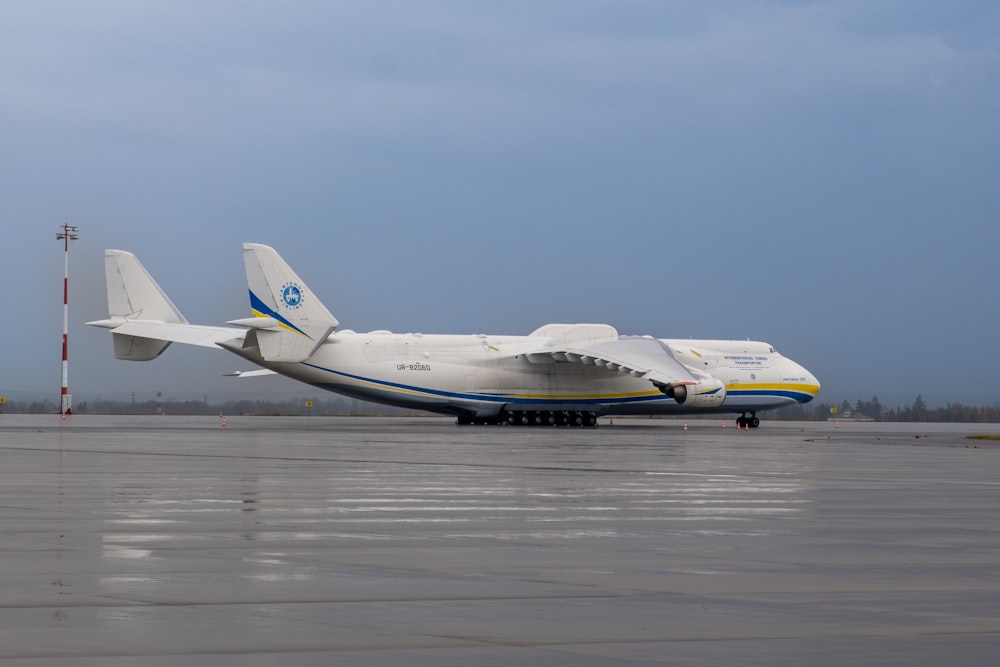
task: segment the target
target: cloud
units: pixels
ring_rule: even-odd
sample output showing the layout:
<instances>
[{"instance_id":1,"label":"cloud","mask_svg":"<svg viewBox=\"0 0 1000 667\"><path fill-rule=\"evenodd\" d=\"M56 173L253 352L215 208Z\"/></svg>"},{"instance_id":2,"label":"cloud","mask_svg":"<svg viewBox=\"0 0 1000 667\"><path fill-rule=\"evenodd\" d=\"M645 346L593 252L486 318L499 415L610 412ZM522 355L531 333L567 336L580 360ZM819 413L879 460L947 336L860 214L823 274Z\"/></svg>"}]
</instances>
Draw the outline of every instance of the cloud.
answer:
<instances>
[{"instance_id":1,"label":"cloud","mask_svg":"<svg viewBox=\"0 0 1000 667\"><path fill-rule=\"evenodd\" d=\"M216 322L244 308L237 243L247 239L278 245L299 267L331 282L330 297L353 327L526 331L552 317L610 318L624 330L686 335L750 335L764 330L815 337L816 355L837 347L841 332L868 325L872 312L888 315L872 335L871 348L929 345L913 322L878 304L909 299L907 284L921 284L931 303L943 303L948 275L970 285L988 284L1000 194L993 184L1000 153L1000 11L991 2L811 2L516 1L506 2L130 2L105 0L91 3L41 1L0 6L0 153L8 219L45 225L34 232L48 237L65 216L80 226L98 264L101 244L139 252L191 320ZM36 271L24 256L6 245L3 266L10 282ZM833 315L822 300L842 292L854 303ZM994 330L977 310L977 330Z\"/></svg>"}]
</instances>

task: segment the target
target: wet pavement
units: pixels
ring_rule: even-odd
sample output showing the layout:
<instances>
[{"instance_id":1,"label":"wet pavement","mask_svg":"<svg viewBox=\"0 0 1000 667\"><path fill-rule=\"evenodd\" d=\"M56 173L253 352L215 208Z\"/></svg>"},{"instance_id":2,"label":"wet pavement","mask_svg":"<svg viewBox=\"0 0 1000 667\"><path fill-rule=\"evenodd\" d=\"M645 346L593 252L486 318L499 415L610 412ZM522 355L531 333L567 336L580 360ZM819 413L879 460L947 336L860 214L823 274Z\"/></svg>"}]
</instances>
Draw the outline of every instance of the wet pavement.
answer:
<instances>
[{"instance_id":1,"label":"wet pavement","mask_svg":"<svg viewBox=\"0 0 1000 667\"><path fill-rule=\"evenodd\" d=\"M999 433L1000 426L765 422L752 432L717 421L618 420L594 430L460 427L440 418L229 418L225 429L212 417L74 417L0 415L0 660L5 665L609 665L996 664L1000 640L1000 442L965 440L967 433Z\"/></svg>"}]
</instances>

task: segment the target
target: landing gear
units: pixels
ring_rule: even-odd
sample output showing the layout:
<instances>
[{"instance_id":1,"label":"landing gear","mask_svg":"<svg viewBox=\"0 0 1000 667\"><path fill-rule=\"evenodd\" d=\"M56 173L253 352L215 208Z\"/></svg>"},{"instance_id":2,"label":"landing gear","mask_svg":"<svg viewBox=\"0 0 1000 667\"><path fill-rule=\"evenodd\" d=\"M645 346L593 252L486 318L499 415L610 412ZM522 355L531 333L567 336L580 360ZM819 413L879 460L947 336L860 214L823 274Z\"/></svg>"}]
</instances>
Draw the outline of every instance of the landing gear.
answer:
<instances>
[{"instance_id":1,"label":"landing gear","mask_svg":"<svg viewBox=\"0 0 1000 667\"><path fill-rule=\"evenodd\" d=\"M518 410L509 411L503 410L498 416L485 418L477 417L458 417L456 423L460 425L506 424L512 426L551 426L593 428L597 426L598 413L587 411L552 411Z\"/></svg>"},{"instance_id":2,"label":"landing gear","mask_svg":"<svg viewBox=\"0 0 1000 667\"><path fill-rule=\"evenodd\" d=\"M501 421L505 418L509 425L578 427L597 427L597 413L585 411L523 411L515 410L501 413Z\"/></svg>"},{"instance_id":3,"label":"landing gear","mask_svg":"<svg viewBox=\"0 0 1000 667\"><path fill-rule=\"evenodd\" d=\"M747 413L743 413L736 421L738 428L758 428L761 422L754 412L751 412L748 417Z\"/></svg>"},{"instance_id":4,"label":"landing gear","mask_svg":"<svg viewBox=\"0 0 1000 667\"><path fill-rule=\"evenodd\" d=\"M456 420L456 425L497 425L502 423L501 418L496 416L490 417L479 417L459 416Z\"/></svg>"}]
</instances>

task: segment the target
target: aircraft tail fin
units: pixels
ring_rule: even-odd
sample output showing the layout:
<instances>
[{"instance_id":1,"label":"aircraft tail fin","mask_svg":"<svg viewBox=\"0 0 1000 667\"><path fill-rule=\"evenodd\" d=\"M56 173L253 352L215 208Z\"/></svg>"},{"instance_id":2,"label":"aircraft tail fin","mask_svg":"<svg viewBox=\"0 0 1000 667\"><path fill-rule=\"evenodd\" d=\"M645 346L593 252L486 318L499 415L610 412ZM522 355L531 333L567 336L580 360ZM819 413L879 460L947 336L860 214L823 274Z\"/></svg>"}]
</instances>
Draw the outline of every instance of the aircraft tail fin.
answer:
<instances>
[{"instance_id":1,"label":"aircraft tail fin","mask_svg":"<svg viewBox=\"0 0 1000 667\"><path fill-rule=\"evenodd\" d=\"M112 321L149 321L188 324L185 318L139 261L134 254L125 251L109 249L105 251L106 280L109 315ZM115 357L122 360L145 361L158 357L171 343L166 341L118 333L113 333Z\"/></svg>"},{"instance_id":2,"label":"aircraft tail fin","mask_svg":"<svg viewBox=\"0 0 1000 667\"><path fill-rule=\"evenodd\" d=\"M299 362L308 359L338 325L337 320L273 248L262 244L244 243L244 259L252 311L255 318L267 318L255 324L242 324L253 328L263 360L277 362Z\"/></svg>"}]
</instances>

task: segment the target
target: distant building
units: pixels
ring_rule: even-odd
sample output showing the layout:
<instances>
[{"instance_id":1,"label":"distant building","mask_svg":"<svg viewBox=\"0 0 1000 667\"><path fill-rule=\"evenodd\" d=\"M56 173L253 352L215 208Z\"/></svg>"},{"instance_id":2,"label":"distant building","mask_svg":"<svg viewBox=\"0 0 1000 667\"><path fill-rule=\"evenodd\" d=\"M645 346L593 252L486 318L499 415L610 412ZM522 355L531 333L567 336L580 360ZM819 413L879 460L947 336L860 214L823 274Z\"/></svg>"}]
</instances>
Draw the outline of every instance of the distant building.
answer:
<instances>
[{"instance_id":1,"label":"distant building","mask_svg":"<svg viewBox=\"0 0 1000 667\"><path fill-rule=\"evenodd\" d=\"M844 410L838 414L830 416L827 420L828 421L859 422L875 422L874 418L852 410Z\"/></svg>"}]
</instances>

